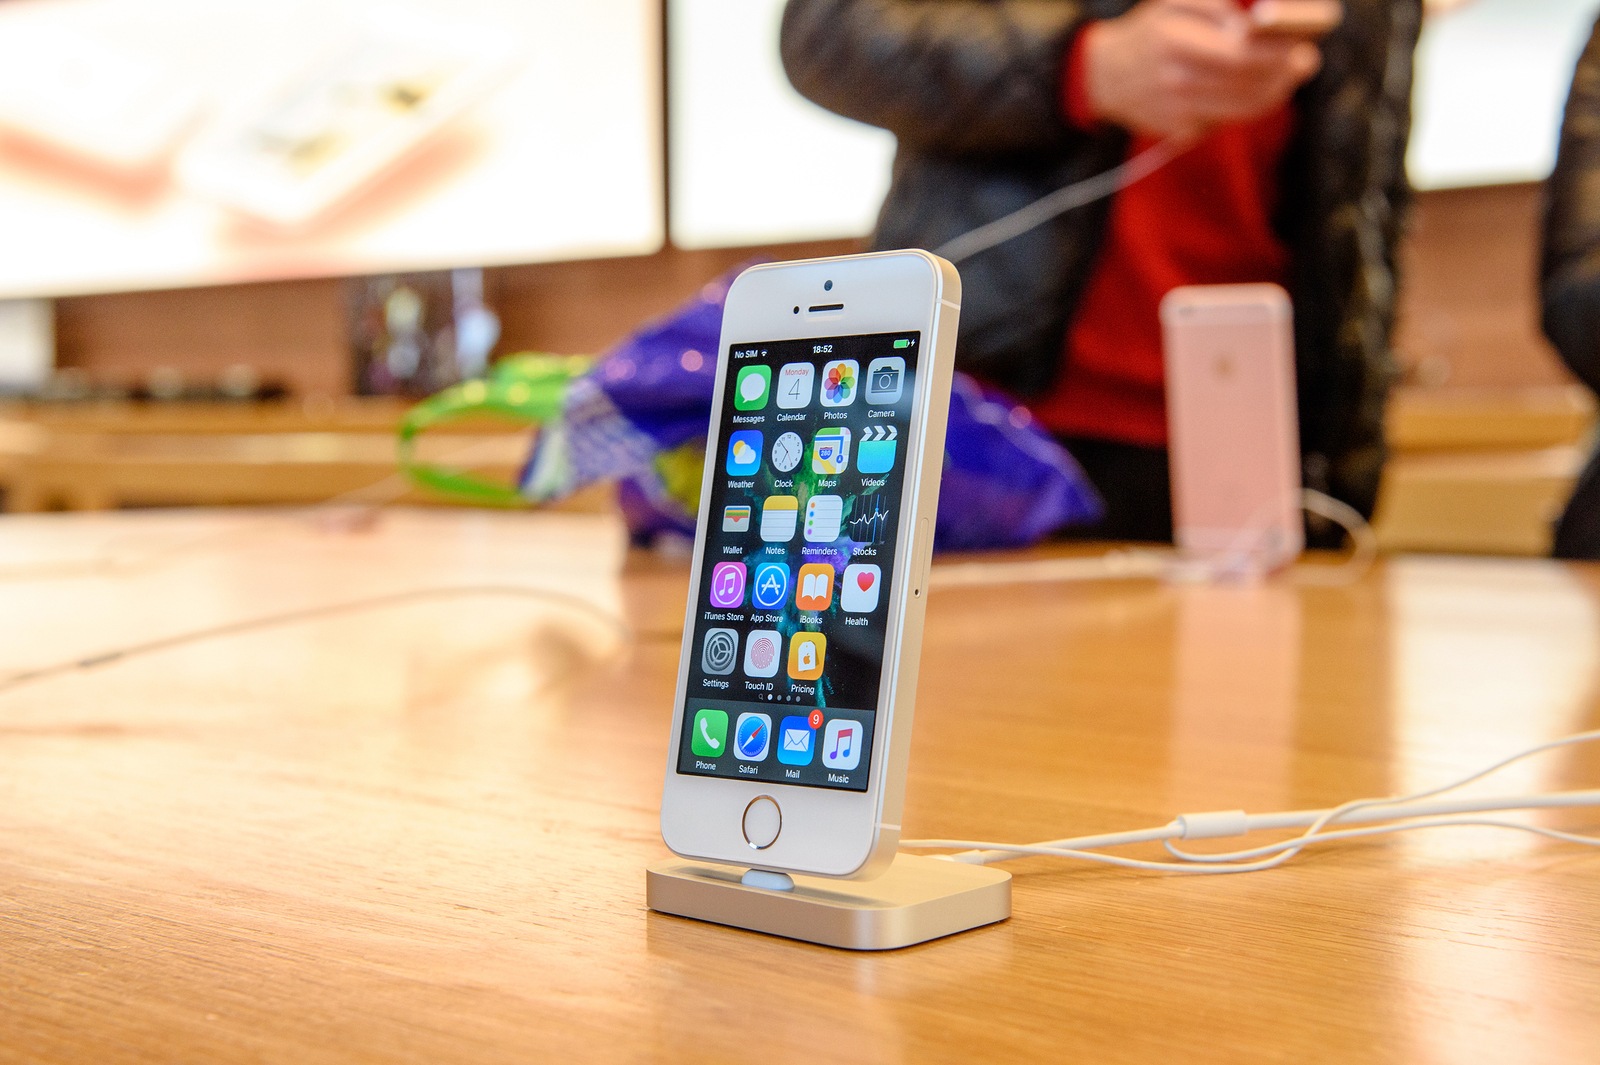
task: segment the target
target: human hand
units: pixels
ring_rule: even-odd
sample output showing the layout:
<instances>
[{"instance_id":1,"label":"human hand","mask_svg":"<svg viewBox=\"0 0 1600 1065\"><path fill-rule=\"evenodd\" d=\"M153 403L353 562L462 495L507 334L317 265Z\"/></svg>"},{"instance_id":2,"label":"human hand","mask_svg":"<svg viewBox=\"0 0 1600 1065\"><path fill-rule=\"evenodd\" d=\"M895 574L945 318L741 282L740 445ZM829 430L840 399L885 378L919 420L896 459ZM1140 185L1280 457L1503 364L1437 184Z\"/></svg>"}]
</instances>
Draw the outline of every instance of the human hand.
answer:
<instances>
[{"instance_id":1,"label":"human hand","mask_svg":"<svg viewBox=\"0 0 1600 1065\"><path fill-rule=\"evenodd\" d=\"M1089 108L1096 118L1142 134L1193 141L1219 125L1251 119L1280 106L1321 67L1321 54L1316 45L1299 37L1252 33L1248 14L1233 0L1143 0L1123 16L1095 23L1085 31L1085 87Z\"/></svg>"}]
</instances>

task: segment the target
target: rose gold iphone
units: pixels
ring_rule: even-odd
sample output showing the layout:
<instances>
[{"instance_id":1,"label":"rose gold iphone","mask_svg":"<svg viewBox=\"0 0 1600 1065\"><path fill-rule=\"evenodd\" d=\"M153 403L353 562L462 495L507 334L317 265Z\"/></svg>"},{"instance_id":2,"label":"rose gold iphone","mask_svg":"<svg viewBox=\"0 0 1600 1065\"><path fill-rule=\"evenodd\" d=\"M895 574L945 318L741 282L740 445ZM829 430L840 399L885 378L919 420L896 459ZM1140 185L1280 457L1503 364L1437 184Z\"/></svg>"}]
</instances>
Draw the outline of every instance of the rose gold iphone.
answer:
<instances>
[{"instance_id":1,"label":"rose gold iphone","mask_svg":"<svg viewBox=\"0 0 1600 1065\"><path fill-rule=\"evenodd\" d=\"M661 815L662 838L679 856L778 871L839 877L874 876L892 857L898 842L929 566L951 384L960 289L954 266L923 251L903 251L757 266L739 275L729 292L725 311Z\"/></svg>"},{"instance_id":2,"label":"rose gold iphone","mask_svg":"<svg viewBox=\"0 0 1600 1065\"><path fill-rule=\"evenodd\" d=\"M1182 287L1169 292L1160 305L1163 329L1174 530L1176 543L1183 553L1264 570L1274 569L1296 558L1303 546L1297 409L1291 303L1286 293L1274 284Z\"/></svg>"}]
</instances>

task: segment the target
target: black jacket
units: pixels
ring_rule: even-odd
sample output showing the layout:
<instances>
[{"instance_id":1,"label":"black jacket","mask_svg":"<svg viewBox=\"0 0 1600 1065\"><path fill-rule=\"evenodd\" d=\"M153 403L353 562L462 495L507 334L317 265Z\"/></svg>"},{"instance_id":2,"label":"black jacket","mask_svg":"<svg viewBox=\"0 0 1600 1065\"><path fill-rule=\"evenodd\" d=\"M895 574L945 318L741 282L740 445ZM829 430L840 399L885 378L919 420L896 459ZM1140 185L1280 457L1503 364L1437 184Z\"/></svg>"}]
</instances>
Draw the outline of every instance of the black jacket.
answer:
<instances>
[{"instance_id":1,"label":"black jacket","mask_svg":"<svg viewBox=\"0 0 1600 1065\"><path fill-rule=\"evenodd\" d=\"M1546 188L1541 284L1544 330L1566 364L1590 389L1600 394L1600 56L1600 25L1598 21L1577 65L1564 116L1556 164ZM1575 491L1555 529L1554 553L1557 557L1600 559L1600 455L1599 451L1580 476Z\"/></svg>"},{"instance_id":2,"label":"black jacket","mask_svg":"<svg viewBox=\"0 0 1600 1065\"><path fill-rule=\"evenodd\" d=\"M875 247L934 247L1074 181L1105 171L1123 160L1129 141L1121 130L1086 132L1069 125L1060 109L1063 66L1074 35L1092 18L1115 17L1133 6L1132 0L788 0L781 38L782 57L793 84L810 99L840 114L888 129L899 139L892 183L873 238ZM1298 95L1296 133L1287 153L1278 229L1291 250L1305 481L1371 513L1383 459L1383 407L1395 370L1389 343L1395 300L1395 252L1407 190L1402 162L1409 130L1412 54L1420 22L1420 0L1345 0L1346 22L1323 43L1323 70ZM963 367L1027 398L1047 390L1058 372L1066 330L1104 238L1109 200L1077 211L961 263L964 297L958 358Z\"/></svg>"}]
</instances>

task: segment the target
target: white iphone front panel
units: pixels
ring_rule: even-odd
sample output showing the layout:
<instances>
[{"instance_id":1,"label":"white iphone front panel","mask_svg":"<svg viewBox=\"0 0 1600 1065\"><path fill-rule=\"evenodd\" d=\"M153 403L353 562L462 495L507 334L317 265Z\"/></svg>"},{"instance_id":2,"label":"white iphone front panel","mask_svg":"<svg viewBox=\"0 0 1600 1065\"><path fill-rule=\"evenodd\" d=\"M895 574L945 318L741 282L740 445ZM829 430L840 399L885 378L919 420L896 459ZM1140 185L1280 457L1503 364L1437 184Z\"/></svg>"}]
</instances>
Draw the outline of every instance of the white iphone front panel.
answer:
<instances>
[{"instance_id":1,"label":"white iphone front panel","mask_svg":"<svg viewBox=\"0 0 1600 1065\"><path fill-rule=\"evenodd\" d=\"M870 872L897 838L925 586L949 395L958 287L953 268L922 252L900 252L754 267L732 285L725 313L662 812L663 839L683 856L838 877ZM747 806L760 796L777 805L782 826L769 845L753 846L743 825Z\"/></svg>"}]
</instances>

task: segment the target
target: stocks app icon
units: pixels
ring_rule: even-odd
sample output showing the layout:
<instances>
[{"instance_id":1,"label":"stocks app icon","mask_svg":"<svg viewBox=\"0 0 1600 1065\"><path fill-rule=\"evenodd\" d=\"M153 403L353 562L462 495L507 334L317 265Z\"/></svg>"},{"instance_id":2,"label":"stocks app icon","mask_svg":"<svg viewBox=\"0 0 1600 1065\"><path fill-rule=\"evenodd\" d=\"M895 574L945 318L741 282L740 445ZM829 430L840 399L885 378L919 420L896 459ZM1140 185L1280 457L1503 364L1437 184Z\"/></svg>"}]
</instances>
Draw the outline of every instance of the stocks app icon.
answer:
<instances>
[{"instance_id":1,"label":"stocks app icon","mask_svg":"<svg viewBox=\"0 0 1600 1065\"><path fill-rule=\"evenodd\" d=\"M732 672L737 661L738 631L730 628L713 628L706 632L703 644L702 657L702 668L705 673L712 675L726 675Z\"/></svg>"}]
</instances>

